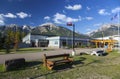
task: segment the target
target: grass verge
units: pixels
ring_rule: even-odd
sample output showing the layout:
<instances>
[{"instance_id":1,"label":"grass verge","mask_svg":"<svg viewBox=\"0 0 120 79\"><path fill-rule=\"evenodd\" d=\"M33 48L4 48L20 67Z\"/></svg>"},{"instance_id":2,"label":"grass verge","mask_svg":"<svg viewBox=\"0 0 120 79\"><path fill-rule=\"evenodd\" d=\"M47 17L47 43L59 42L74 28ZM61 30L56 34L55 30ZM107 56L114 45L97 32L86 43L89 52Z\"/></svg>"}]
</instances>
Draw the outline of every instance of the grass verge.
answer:
<instances>
[{"instance_id":1,"label":"grass verge","mask_svg":"<svg viewBox=\"0 0 120 79\"><path fill-rule=\"evenodd\" d=\"M4 72L5 70L5 66L2 64L0 64L0 72Z\"/></svg>"}]
</instances>

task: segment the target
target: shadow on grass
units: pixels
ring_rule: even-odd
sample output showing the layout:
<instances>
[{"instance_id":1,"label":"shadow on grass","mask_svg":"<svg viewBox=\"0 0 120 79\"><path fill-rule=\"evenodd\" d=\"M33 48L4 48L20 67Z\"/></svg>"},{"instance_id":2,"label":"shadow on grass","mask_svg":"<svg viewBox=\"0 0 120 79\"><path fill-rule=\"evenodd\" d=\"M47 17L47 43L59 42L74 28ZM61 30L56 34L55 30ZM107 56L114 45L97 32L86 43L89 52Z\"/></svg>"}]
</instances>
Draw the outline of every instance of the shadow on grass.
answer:
<instances>
[{"instance_id":1,"label":"shadow on grass","mask_svg":"<svg viewBox=\"0 0 120 79\"><path fill-rule=\"evenodd\" d=\"M53 70L59 71L66 70L72 68L72 63L69 63L65 64L61 64L54 67Z\"/></svg>"},{"instance_id":2,"label":"shadow on grass","mask_svg":"<svg viewBox=\"0 0 120 79\"><path fill-rule=\"evenodd\" d=\"M77 60L75 60L71 63L67 63L58 65L53 68L53 70L58 70L56 71L62 70L60 71L70 69L74 67L76 67L76 65L83 64L85 63L83 61L87 59L83 57L81 57Z\"/></svg>"},{"instance_id":3,"label":"shadow on grass","mask_svg":"<svg viewBox=\"0 0 120 79\"><path fill-rule=\"evenodd\" d=\"M107 56L109 54L107 53L103 53L102 56Z\"/></svg>"},{"instance_id":4,"label":"shadow on grass","mask_svg":"<svg viewBox=\"0 0 120 79\"><path fill-rule=\"evenodd\" d=\"M80 55L89 55L85 52L80 52L79 56Z\"/></svg>"},{"instance_id":5,"label":"shadow on grass","mask_svg":"<svg viewBox=\"0 0 120 79\"><path fill-rule=\"evenodd\" d=\"M26 62L25 67L31 67L42 64L42 62L40 61L33 61L31 62Z\"/></svg>"},{"instance_id":6,"label":"shadow on grass","mask_svg":"<svg viewBox=\"0 0 120 79\"><path fill-rule=\"evenodd\" d=\"M73 65L84 64L84 62L83 61L87 59L84 57L80 57L79 60L73 61Z\"/></svg>"}]
</instances>

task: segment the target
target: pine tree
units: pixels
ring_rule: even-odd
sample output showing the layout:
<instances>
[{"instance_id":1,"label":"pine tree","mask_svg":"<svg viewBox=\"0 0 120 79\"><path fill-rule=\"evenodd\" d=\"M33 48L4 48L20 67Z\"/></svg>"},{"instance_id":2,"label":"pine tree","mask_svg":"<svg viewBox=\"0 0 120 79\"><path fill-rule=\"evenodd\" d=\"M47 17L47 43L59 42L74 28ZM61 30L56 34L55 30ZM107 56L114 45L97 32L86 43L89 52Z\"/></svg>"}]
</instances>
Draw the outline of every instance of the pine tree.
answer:
<instances>
[{"instance_id":1,"label":"pine tree","mask_svg":"<svg viewBox=\"0 0 120 79\"><path fill-rule=\"evenodd\" d=\"M5 43L6 53L10 53L11 40L11 31L8 31L6 36L5 37Z\"/></svg>"}]
</instances>

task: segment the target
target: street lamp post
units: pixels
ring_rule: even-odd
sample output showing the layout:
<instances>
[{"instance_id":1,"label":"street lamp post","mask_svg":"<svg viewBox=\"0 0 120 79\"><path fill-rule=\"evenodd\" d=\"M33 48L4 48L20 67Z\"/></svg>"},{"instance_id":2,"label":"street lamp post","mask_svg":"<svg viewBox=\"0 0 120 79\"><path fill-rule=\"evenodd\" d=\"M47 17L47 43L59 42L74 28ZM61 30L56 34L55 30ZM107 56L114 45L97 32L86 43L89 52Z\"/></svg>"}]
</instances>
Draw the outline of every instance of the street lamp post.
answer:
<instances>
[{"instance_id":1,"label":"street lamp post","mask_svg":"<svg viewBox=\"0 0 120 79\"><path fill-rule=\"evenodd\" d=\"M71 23L73 22L69 22L68 21L67 26L73 26L73 30L72 37L72 56L75 56L75 51L74 46L74 42L75 38L74 40L75 36L75 24Z\"/></svg>"},{"instance_id":2,"label":"street lamp post","mask_svg":"<svg viewBox=\"0 0 120 79\"><path fill-rule=\"evenodd\" d=\"M72 44L72 56L75 56L75 51L74 47L75 41L74 43L75 39L75 24L73 24L73 32L72 39L73 37Z\"/></svg>"}]
</instances>

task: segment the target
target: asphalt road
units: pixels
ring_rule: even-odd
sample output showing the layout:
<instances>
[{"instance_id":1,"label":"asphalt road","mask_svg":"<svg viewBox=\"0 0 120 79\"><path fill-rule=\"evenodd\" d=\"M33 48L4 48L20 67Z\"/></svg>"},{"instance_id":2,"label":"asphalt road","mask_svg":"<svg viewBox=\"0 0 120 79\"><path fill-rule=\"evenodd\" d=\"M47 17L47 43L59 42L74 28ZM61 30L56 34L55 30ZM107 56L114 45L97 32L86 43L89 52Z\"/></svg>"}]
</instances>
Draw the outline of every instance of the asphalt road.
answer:
<instances>
[{"instance_id":1,"label":"asphalt road","mask_svg":"<svg viewBox=\"0 0 120 79\"><path fill-rule=\"evenodd\" d=\"M19 58L25 58L26 61L37 60L42 59L43 58L43 54L50 55L60 54L67 53L71 54L72 53L72 49L57 49L48 51L38 52L31 53L17 54L10 54L0 55L0 64L6 63L5 62L5 60ZM100 49L96 48L94 49L84 48L78 48L80 49L75 49L77 55L78 55L82 52L88 52L88 53L94 50L102 50L99 48Z\"/></svg>"}]
</instances>

